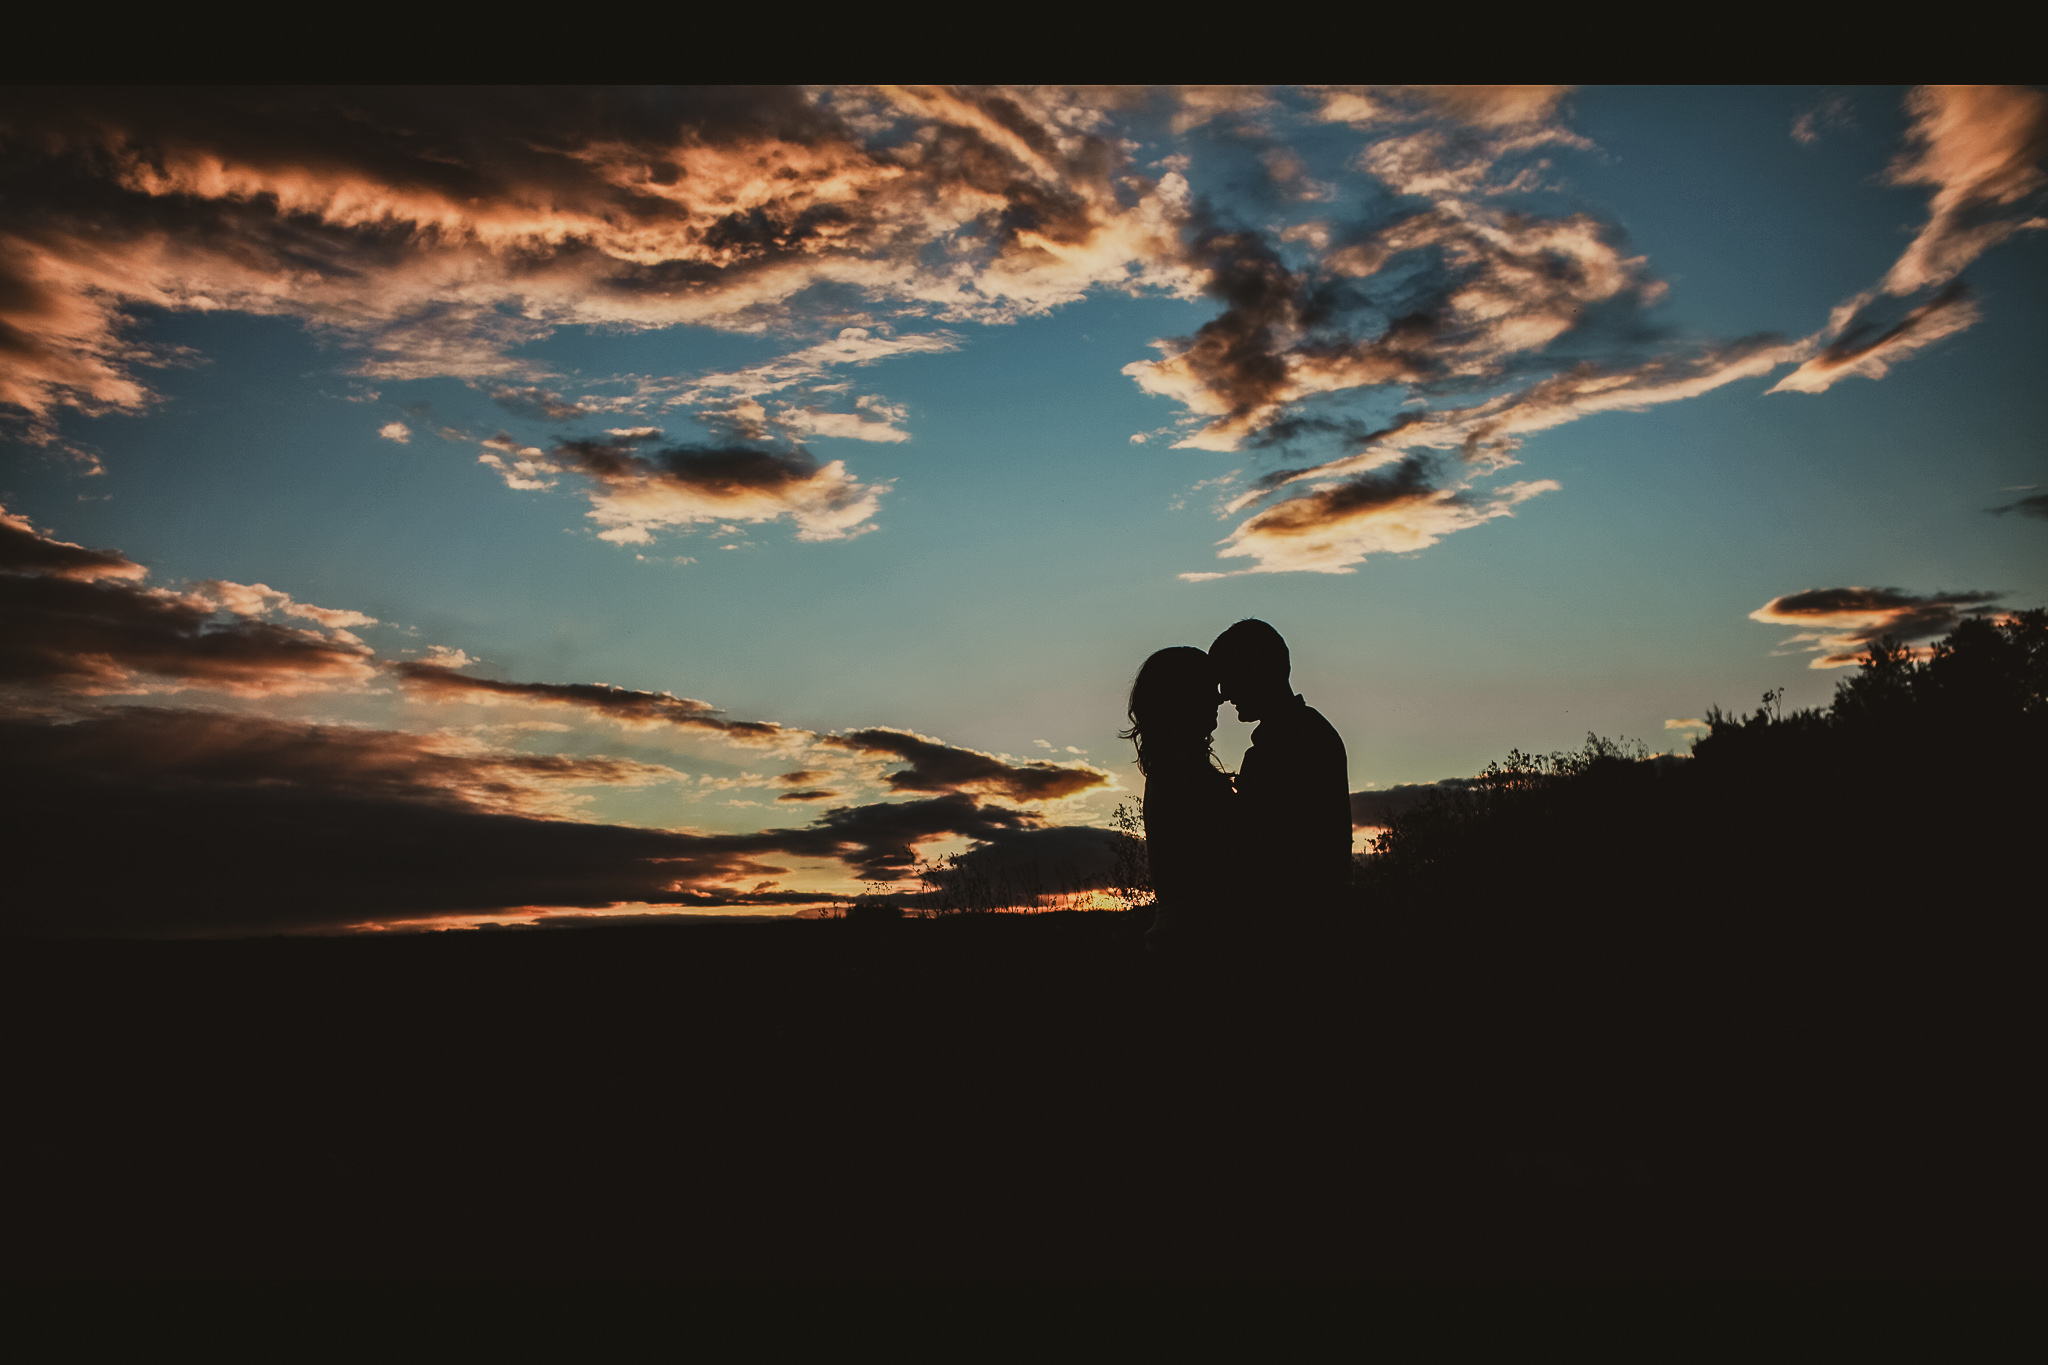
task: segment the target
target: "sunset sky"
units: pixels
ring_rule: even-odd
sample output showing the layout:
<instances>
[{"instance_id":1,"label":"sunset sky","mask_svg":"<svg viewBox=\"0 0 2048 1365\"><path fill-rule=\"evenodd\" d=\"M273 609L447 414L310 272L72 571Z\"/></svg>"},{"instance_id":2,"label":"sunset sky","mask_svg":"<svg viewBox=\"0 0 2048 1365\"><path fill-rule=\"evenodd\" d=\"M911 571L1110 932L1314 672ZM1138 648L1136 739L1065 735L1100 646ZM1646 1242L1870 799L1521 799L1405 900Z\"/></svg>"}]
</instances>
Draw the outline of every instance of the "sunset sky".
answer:
<instances>
[{"instance_id":1,"label":"sunset sky","mask_svg":"<svg viewBox=\"0 0 2048 1365\"><path fill-rule=\"evenodd\" d=\"M950 850L1066 856L1142 785L1118 731L1128 682L1145 655L1260 616L1290 640L1297 688L1343 732L1359 792L1465 776L1508 751L1575 747L1589 730L1683 752L1706 707L1822 704L1863 642L1889 630L1925 643L1968 613L2047 604L2048 97L2033 89L1404 87L12 91L0 95L0 718L10 799L79 837L51 854L78 889L27 922L73 932L263 932L657 910L784 913ZM1250 731L1225 712L1217 752L1233 767ZM314 889L277 893L284 866Z\"/></svg>"}]
</instances>

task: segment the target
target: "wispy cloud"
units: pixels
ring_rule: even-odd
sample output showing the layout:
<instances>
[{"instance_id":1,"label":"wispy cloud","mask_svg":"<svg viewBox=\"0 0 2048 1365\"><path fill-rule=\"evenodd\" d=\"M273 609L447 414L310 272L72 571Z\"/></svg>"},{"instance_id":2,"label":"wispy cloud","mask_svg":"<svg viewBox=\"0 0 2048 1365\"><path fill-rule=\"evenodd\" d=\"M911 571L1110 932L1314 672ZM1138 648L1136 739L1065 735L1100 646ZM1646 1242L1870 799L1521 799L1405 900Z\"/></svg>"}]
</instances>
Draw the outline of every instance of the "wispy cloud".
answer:
<instances>
[{"instance_id":1,"label":"wispy cloud","mask_svg":"<svg viewBox=\"0 0 2048 1365\"><path fill-rule=\"evenodd\" d=\"M1906 105L1914 117L1906 149L1892 163L1887 174L1892 183L1933 187L1929 220L1884 279L1884 290L1897 296L1946 283L1978 256L2016 231L2048 227L2048 222L2025 209L2048 182L2041 163L2048 154L2048 94L2031 88L2007 86L1925 86L1911 92Z\"/></svg>"},{"instance_id":2,"label":"wispy cloud","mask_svg":"<svg viewBox=\"0 0 2048 1365\"><path fill-rule=\"evenodd\" d=\"M1847 95L1834 94L1796 115L1789 131L1794 141L1805 147L1819 142L1825 132L1849 130L1856 127L1853 102Z\"/></svg>"},{"instance_id":3,"label":"wispy cloud","mask_svg":"<svg viewBox=\"0 0 2048 1365\"><path fill-rule=\"evenodd\" d=\"M2040 164L2048 152L2048 95L2024 87L1925 87L1912 90L1906 102L1913 119L1907 135L1908 148L1895 157L1886 175L1893 184L1933 186L1927 222L1878 285L1837 305L1824 329L1808 340L1818 351L1770 391L1820 392L1846 377L1883 378L1893 363L1973 325L1981 313L1957 275L1982 253L2018 231L2048 227L2048 221L2034 213L2048 179ZM1915 306L1902 303L1915 296L1926 296Z\"/></svg>"},{"instance_id":4,"label":"wispy cloud","mask_svg":"<svg viewBox=\"0 0 2048 1365\"><path fill-rule=\"evenodd\" d=\"M836 337L745 369L708 374L689 381L669 402L677 404L694 404L738 398L754 398L824 381L836 366L868 366L898 356L943 353L956 350L962 342L957 333L945 330L897 335L864 327L842 328Z\"/></svg>"},{"instance_id":5,"label":"wispy cloud","mask_svg":"<svg viewBox=\"0 0 2048 1365\"><path fill-rule=\"evenodd\" d=\"M507 411L529 420L554 421L570 421L592 415L590 410L542 386L530 385L524 387L502 386L491 391L492 400Z\"/></svg>"}]
</instances>

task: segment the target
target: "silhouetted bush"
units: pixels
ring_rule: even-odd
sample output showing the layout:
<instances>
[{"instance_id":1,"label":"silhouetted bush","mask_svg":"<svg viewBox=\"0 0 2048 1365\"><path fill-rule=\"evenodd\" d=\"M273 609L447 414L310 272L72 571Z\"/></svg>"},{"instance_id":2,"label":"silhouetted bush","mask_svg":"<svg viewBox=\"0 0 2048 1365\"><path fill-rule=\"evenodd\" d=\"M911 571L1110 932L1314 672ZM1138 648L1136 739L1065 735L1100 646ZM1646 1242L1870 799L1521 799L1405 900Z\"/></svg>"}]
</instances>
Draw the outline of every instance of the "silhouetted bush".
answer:
<instances>
[{"instance_id":1,"label":"silhouetted bush","mask_svg":"<svg viewBox=\"0 0 2048 1365\"><path fill-rule=\"evenodd\" d=\"M2028 872L2044 804L2036 774L2048 752L2048 610L2036 609L1997 621L1972 618L1930 649L1915 651L1888 637L1869 648L1856 675L1840 683L1830 706L1786 713L1775 690L1748 716L1713 710L1689 757L1648 756L1643 747L1590 736L1579 751L1537 757L1515 751L1476 778L1397 815L1360 865L1360 893L1383 905L1457 903L1518 914L1563 904L1606 907L1805 905L1855 911L1973 909L2010 894Z\"/></svg>"}]
</instances>

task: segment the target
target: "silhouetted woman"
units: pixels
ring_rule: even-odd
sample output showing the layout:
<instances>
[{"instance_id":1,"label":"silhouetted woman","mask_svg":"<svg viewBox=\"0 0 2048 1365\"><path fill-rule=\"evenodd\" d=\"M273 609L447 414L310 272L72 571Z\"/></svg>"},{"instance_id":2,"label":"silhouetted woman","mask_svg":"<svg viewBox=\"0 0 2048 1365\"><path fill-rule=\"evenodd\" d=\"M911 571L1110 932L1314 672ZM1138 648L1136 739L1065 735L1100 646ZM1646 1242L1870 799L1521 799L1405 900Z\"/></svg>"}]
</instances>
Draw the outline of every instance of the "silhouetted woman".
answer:
<instances>
[{"instance_id":1,"label":"silhouetted woman","mask_svg":"<svg viewBox=\"0 0 2048 1365\"><path fill-rule=\"evenodd\" d=\"M1193 647L1171 647L1148 657L1132 686L1127 710L1132 725L1122 736L1133 741L1145 783L1143 810L1151 881L1157 897L1157 916L1145 940L1152 951L1179 951L1212 936L1238 894L1242 856L1232 783L1215 759L1211 746L1219 702L1217 682L1207 654Z\"/></svg>"}]
</instances>

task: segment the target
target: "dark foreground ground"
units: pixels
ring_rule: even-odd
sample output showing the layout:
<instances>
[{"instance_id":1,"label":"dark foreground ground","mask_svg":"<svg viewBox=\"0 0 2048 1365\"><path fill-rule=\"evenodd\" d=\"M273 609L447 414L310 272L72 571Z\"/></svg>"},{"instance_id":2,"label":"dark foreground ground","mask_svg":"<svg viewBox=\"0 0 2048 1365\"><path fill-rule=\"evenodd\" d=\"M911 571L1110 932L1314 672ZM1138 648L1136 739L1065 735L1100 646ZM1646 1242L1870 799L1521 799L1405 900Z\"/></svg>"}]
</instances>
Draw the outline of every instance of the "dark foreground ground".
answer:
<instances>
[{"instance_id":1,"label":"dark foreground ground","mask_svg":"<svg viewBox=\"0 0 2048 1365\"><path fill-rule=\"evenodd\" d=\"M1453 913L1377 922L1203 965L1147 960L1126 916L1057 915L875 924L812 922L225 942L11 942L2 959L8 1047L7 1273L311 1276L528 1274L1998 1276L2039 1273L2038 950L2005 921L1945 913L1655 912L1648 887L1631 913L1504 922Z\"/></svg>"}]
</instances>

